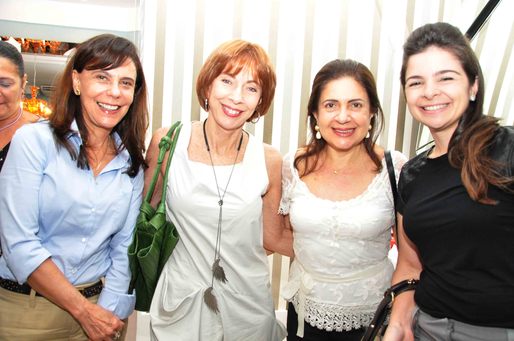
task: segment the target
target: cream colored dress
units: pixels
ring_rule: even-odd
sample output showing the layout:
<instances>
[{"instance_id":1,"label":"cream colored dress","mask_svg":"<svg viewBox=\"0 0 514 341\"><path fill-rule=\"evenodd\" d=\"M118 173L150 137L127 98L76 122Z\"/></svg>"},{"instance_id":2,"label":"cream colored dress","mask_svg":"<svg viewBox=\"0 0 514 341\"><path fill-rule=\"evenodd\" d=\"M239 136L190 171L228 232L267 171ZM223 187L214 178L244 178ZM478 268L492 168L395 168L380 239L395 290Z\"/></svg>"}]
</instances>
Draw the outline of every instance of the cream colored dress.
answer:
<instances>
[{"instance_id":1,"label":"cream colored dress","mask_svg":"<svg viewBox=\"0 0 514 341\"><path fill-rule=\"evenodd\" d=\"M221 264L228 280L225 284L214 279L214 292L219 306L219 314L213 313L203 301L203 293L211 284L211 266L213 262L219 209L216 185L211 165L190 161L187 152L192 127L188 122L182 129L171 165L167 193L167 216L177 227L180 239L159 280L150 311L152 340L193 341L197 340L214 341L269 341L282 340L286 334L284 326L276 320L271 294L267 256L263 247L262 197L268 185L263 145L250 135L243 161L236 165L224 199L221 244ZM224 191L232 166L215 166L220 193Z\"/></svg>"}]
</instances>

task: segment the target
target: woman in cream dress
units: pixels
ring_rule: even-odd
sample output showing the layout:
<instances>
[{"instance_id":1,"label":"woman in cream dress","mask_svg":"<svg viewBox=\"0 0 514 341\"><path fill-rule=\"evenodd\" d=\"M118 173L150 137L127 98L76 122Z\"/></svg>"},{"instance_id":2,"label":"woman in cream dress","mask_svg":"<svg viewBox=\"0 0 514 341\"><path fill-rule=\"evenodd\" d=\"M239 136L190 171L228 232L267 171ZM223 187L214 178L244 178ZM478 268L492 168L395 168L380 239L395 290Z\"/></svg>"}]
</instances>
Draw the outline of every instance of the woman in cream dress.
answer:
<instances>
[{"instance_id":1,"label":"woman in cream dress","mask_svg":"<svg viewBox=\"0 0 514 341\"><path fill-rule=\"evenodd\" d=\"M197 92L200 103L209 116L206 120L184 124L171 164L166 202L168 218L177 226L180 239L161 276L150 309L152 339L158 340L192 341L196 340L255 341L277 341L285 338L285 329L276 319L271 294L266 249L280 250L281 245L290 246L291 234L284 233L282 217L277 213L281 194L281 155L277 150L257 140L243 129L244 123L257 119L266 113L272 101L275 87L275 75L266 53L257 45L239 40L224 43L214 51L204 64L197 81ZM162 129L155 134L150 147L148 159L150 166L148 177L153 173L160 139L168 129ZM289 238L289 243L281 243L281 238ZM291 254L291 247L280 252Z\"/></svg>"}]
</instances>

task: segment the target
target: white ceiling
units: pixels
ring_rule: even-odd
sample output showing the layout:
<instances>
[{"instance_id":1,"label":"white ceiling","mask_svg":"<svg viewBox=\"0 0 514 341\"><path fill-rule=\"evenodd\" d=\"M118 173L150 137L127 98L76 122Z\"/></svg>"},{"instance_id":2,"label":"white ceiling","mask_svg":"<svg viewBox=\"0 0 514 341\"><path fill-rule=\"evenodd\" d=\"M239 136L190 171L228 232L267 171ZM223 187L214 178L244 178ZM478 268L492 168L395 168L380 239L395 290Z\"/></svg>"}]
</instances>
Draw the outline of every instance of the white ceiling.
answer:
<instances>
[{"instance_id":1,"label":"white ceiling","mask_svg":"<svg viewBox=\"0 0 514 341\"><path fill-rule=\"evenodd\" d=\"M55 2L74 3L79 3L98 6L104 6L125 7L130 7L128 8L137 7L139 4L140 0L50 0Z\"/></svg>"}]
</instances>

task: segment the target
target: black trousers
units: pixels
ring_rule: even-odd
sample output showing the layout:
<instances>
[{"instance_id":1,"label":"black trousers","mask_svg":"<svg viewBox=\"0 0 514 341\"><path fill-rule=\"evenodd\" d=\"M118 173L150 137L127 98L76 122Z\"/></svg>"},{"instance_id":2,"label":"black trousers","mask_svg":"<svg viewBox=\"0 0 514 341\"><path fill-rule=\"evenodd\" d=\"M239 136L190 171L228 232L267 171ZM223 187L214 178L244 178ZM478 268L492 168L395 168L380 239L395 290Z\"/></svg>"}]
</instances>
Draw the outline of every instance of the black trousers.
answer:
<instances>
[{"instance_id":1,"label":"black trousers","mask_svg":"<svg viewBox=\"0 0 514 341\"><path fill-rule=\"evenodd\" d=\"M287 324L287 333L288 331L287 341L356 341L360 341L365 332L365 328L355 329L348 331L328 331L312 327L310 324L303 321L304 325L304 337L302 338L296 336L298 325L298 316L292 303L288 303Z\"/></svg>"}]
</instances>

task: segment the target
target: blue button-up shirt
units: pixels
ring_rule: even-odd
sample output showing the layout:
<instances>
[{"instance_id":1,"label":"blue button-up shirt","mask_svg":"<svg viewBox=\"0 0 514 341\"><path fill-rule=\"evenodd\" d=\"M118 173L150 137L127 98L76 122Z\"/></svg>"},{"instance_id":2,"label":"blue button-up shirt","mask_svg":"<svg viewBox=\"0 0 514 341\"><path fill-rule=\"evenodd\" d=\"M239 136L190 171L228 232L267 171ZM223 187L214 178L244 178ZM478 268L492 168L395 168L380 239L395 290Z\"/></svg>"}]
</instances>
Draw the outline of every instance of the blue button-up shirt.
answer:
<instances>
[{"instance_id":1,"label":"blue button-up shirt","mask_svg":"<svg viewBox=\"0 0 514 341\"><path fill-rule=\"evenodd\" d=\"M123 150L95 177L90 169L79 169L65 148L56 145L48 120L20 127L13 138L8 156L0 173L0 233L3 255L0 259L0 277L24 283L28 277L43 261L50 258L73 285L94 282L105 276L105 286L97 303L121 318L127 318L134 309L135 295L127 293L130 279L127 251L132 235L142 198L143 180L143 170L139 171L136 177L132 178L125 174L131 160L128 152ZM69 140L78 149L82 141L75 122L71 128L78 132L70 134ZM114 139L117 145L122 142L117 134Z\"/></svg>"}]
</instances>

